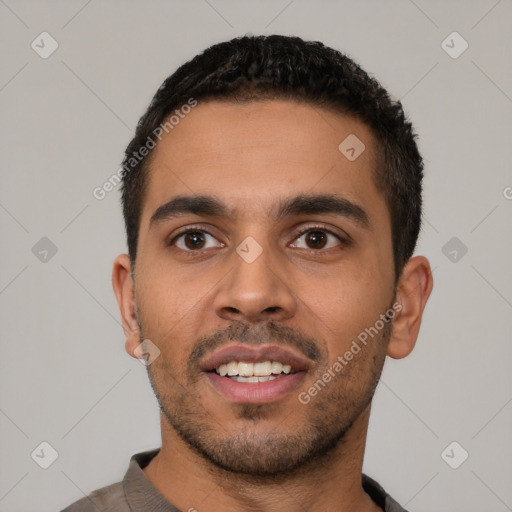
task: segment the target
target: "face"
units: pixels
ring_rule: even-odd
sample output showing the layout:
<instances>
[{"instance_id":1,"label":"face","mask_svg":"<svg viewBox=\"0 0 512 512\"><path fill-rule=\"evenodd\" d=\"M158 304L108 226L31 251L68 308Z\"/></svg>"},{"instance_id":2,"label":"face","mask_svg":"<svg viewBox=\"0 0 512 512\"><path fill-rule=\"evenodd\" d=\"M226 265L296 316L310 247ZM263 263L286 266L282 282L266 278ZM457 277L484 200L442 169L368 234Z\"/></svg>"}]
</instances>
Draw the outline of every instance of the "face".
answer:
<instances>
[{"instance_id":1,"label":"face","mask_svg":"<svg viewBox=\"0 0 512 512\"><path fill-rule=\"evenodd\" d=\"M368 407L384 363L391 323L387 323L338 370L336 364L365 330L373 326L394 302L394 279L390 216L382 194L372 180L375 140L364 124L345 115L304 104L274 100L237 105L226 102L201 102L158 144L152 161L141 219L134 284L135 304L141 340L150 339L161 353L148 367L151 383L167 421L185 444L220 468L252 475L270 475L293 470L333 448ZM356 159L349 160L337 147L352 133L366 146Z\"/></svg>"}]
</instances>

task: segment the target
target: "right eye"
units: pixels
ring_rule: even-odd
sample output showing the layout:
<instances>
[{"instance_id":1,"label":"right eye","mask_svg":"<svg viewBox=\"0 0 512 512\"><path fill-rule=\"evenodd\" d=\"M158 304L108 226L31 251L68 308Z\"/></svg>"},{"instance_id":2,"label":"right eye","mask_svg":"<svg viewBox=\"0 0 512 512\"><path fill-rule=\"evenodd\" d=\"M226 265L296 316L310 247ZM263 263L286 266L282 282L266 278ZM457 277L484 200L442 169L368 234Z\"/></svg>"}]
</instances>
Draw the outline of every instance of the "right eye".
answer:
<instances>
[{"instance_id":1,"label":"right eye","mask_svg":"<svg viewBox=\"0 0 512 512\"><path fill-rule=\"evenodd\" d=\"M216 240L211 234L203 230L195 229L189 229L180 233L173 238L169 244L170 246L175 245L181 250L188 252L196 252L201 249L215 247L215 245L207 246L208 238ZM219 245L223 247L223 244Z\"/></svg>"}]
</instances>

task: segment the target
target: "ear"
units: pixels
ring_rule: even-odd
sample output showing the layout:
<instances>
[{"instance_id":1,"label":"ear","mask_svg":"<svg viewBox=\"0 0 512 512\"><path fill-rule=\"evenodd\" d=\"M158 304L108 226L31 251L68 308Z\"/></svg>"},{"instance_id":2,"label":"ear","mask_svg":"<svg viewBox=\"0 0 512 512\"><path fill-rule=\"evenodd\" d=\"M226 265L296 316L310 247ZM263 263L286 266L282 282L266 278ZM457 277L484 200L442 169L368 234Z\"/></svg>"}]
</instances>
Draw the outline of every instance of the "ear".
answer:
<instances>
[{"instance_id":1,"label":"ear","mask_svg":"<svg viewBox=\"0 0 512 512\"><path fill-rule=\"evenodd\" d=\"M418 335L424 309L433 287L433 280L430 265L427 259L422 256L417 256L410 259L404 267L397 286L396 302L400 304L401 308L394 318L390 340L387 350L387 355L395 359L400 359L410 354L414 348Z\"/></svg>"},{"instance_id":2,"label":"ear","mask_svg":"<svg viewBox=\"0 0 512 512\"><path fill-rule=\"evenodd\" d=\"M138 320L136 314L137 309L135 300L134 285L132 277L131 266L129 255L125 254L121 254L115 260L113 265L112 280L113 287L121 314L123 328L126 340L125 344L125 348L128 354L135 358L138 358L134 350L140 345L140 332Z\"/></svg>"}]
</instances>

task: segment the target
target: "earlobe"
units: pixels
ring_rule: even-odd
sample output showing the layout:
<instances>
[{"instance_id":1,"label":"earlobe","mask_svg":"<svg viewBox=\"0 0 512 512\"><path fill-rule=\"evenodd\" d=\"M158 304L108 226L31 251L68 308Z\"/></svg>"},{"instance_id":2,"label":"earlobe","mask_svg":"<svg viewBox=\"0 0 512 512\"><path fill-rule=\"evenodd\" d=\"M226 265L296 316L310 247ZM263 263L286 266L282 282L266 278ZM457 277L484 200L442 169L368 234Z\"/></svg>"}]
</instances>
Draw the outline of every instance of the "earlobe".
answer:
<instances>
[{"instance_id":1,"label":"earlobe","mask_svg":"<svg viewBox=\"0 0 512 512\"><path fill-rule=\"evenodd\" d=\"M121 254L114 260L112 275L112 282L121 316L123 328L126 340L125 346L127 351L132 357L137 358L134 351L140 343L140 332L139 325L136 313L136 305L130 258L127 254Z\"/></svg>"},{"instance_id":2,"label":"earlobe","mask_svg":"<svg viewBox=\"0 0 512 512\"><path fill-rule=\"evenodd\" d=\"M393 326L387 351L387 355L396 359L400 359L410 354L414 348L419 332L423 312L433 287L433 280L429 262L424 256L415 256L408 261L404 268L397 287L396 302L400 304L400 310L393 320Z\"/></svg>"}]
</instances>

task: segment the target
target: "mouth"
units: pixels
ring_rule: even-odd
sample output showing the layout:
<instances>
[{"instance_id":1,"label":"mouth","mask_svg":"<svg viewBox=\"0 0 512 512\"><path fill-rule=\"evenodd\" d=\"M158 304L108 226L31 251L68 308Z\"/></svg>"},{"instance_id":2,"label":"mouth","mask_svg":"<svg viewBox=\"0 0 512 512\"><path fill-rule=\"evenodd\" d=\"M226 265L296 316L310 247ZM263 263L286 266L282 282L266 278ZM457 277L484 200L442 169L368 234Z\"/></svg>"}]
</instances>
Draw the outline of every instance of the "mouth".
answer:
<instances>
[{"instance_id":1,"label":"mouth","mask_svg":"<svg viewBox=\"0 0 512 512\"><path fill-rule=\"evenodd\" d=\"M253 348L246 345L242 346L238 345L225 348L219 351L205 361L201 368L217 392L230 401L241 403L266 403L275 401L280 399L297 387L304 378L311 364L308 360L280 347L272 346Z\"/></svg>"},{"instance_id":2,"label":"mouth","mask_svg":"<svg viewBox=\"0 0 512 512\"><path fill-rule=\"evenodd\" d=\"M222 377L226 377L233 381L247 383L251 383L266 382L289 375L295 374L298 370L292 370L292 366L288 364L284 364L278 361L272 361L269 360L257 363L238 361L230 361L229 363L220 365L211 371Z\"/></svg>"}]
</instances>

